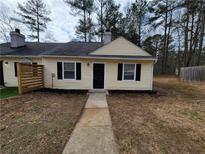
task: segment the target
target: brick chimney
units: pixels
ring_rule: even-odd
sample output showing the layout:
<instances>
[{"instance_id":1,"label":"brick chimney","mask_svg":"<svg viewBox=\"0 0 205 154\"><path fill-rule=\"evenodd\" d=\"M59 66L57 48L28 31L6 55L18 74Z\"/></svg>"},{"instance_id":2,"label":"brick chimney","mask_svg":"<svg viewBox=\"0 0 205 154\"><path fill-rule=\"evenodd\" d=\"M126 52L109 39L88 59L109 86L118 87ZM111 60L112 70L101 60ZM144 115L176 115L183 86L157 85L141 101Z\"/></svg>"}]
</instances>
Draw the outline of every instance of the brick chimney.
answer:
<instances>
[{"instance_id":1,"label":"brick chimney","mask_svg":"<svg viewBox=\"0 0 205 154\"><path fill-rule=\"evenodd\" d=\"M25 42L25 36L22 34L21 34L19 29L15 29L15 31L10 32L10 36L11 40L10 45L12 48L16 48L21 47L26 45Z\"/></svg>"},{"instance_id":2,"label":"brick chimney","mask_svg":"<svg viewBox=\"0 0 205 154\"><path fill-rule=\"evenodd\" d=\"M103 39L104 44L106 44L110 42L111 42L111 34L110 30L106 30L104 33L104 41Z\"/></svg>"}]
</instances>

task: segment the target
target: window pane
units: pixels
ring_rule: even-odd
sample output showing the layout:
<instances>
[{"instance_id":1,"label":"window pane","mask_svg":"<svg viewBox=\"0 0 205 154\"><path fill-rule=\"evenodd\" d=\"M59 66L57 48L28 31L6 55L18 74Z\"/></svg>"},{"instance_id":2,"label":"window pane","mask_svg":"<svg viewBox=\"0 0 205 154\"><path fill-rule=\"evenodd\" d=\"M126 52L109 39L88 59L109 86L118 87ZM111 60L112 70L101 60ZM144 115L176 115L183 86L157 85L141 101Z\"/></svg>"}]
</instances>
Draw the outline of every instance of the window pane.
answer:
<instances>
[{"instance_id":1,"label":"window pane","mask_svg":"<svg viewBox=\"0 0 205 154\"><path fill-rule=\"evenodd\" d=\"M67 79L74 79L75 77L75 72L73 71L64 71L64 78Z\"/></svg>"},{"instance_id":2,"label":"window pane","mask_svg":"<svg viewBox=\"0 0 205 154\"><path fill-rule=\"evenodd\" d=\"M134 80L134 73L132 72L124 72L124 80Z\"/></svg>"},{"instance_id":3,"label":"window pane","mask_svg":"<svg viewBox=\"0 0 205 154\"><path fill-rule=\"evenodd\" d=\"M64 63L64 70L67 71L65 70L70 71L74 71L75 65L74 67L75 63Z\"/></svg>"},{"instance_id":4,"label":"window pane","mask_svg":"<svg viewBox=\"0 0 205 154\"><path fill-rule=\"evenodd\" d=\"M124 71L127 72L134 72L135 64L124 64Z\"/></svg>"},{"instance_id":5,"label":"window pane","mask_svg":"<svg viewBox=\"0 0 205 154\"><path fill-rule=\"evenodd\" d=\"M134 80L135 65L136 64L124 64L124 80Z\"/></svg>"}]
</instances>

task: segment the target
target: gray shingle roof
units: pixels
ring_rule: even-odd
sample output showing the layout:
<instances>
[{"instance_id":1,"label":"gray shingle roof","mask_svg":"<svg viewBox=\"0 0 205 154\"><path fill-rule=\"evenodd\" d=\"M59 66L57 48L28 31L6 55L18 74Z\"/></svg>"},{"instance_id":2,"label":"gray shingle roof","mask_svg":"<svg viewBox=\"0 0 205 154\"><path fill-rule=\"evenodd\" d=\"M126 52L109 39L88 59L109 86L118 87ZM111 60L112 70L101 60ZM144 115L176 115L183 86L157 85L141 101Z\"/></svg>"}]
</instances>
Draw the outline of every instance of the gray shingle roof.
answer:
<instances>
[{"instance_id":1,"label":"gray shingle roof","mask_svg":"<svg viewBox=\"0 0 205 154\"><path fill-rule=\"evenodd\" d=\"M57 44L55 43L40 43L32 42L28 42L27 41L26 46L17 48L12 48L10 47L10 43L6 43L0 44L0 51L1 55L12 55L27 56L32 55L36 56L50 49L54 48Z\"/></svg>"},{"instance_id":2,"label":"gray shingle roof","mask_svg":"<svg viewBox=\"0 0 205 154\"><path fill-rule=\"evenodd\" d=\"M68 42L70 43L66 43L62 45L58 45L57 47L47 51L41 54L42 55L51 55L68 56L87 56L90 52L94 51L99 48L103 46L103 43L95 42Z\"/></svg>"},{"instance_id":3,"label":"gray shingle roof","mask_svg":"<svg viewBox=\"0 0 205 154\"><path fill-rule=\"evenodd\" d=\"M43 43L31 42L27 42L25 47L13 48L10 47L10 43L6 43L0 44L0 54L2 55L6 55L25 56L30 56L49 55L68 56L85 56L89 54L91 52L104 45L101 43L95 42L77 42L59 43Z\"/></svg>"},{"instance_id":4,"label":"gray shingle roof","mask_svg":"<svg viewBox=\"0 0 205 154\"><path fill-rule=\"evenodd\" d=\"M26 42L26 46L17 48L12 48L10 47L10 43L6 43L0 44L0 55L5 56L71 56L92 57L101 58L99 57L108 58L126 58L143 59L151 60L155 59L151 56L136 56L116 55L95 55L89 54L92 52L103 46L103 43L97 42L78 42L58 43L44 43L30 42Z\"/></svg>"}]
</instances>

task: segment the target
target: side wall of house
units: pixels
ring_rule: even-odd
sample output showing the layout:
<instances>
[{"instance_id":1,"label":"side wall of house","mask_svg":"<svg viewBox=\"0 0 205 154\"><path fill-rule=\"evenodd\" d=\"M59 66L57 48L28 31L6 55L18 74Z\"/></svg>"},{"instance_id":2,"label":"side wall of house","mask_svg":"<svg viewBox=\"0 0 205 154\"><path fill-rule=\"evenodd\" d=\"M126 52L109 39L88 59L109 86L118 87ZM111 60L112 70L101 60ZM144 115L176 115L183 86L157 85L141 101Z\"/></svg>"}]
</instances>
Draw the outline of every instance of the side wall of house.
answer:
<instances>
[{"instance_id":1,"label":"side wall of house","mask_svg":"<svg viewBox=\"0 0 205 154\"><path fill-rule=\"evenodd\" d=\"M5 86L10 87L17 87L18 85L18 79L16 75L15 77L15 66L14 66L15 64L13 63L18 62L22 62L22 59L18 58L0 58L3 62L3 68L4 80ZM32 61L33 62L37 62L37 64L42 64L42 60L40 59L35 58L31 59Z\"/></svg>"}]
</instances>

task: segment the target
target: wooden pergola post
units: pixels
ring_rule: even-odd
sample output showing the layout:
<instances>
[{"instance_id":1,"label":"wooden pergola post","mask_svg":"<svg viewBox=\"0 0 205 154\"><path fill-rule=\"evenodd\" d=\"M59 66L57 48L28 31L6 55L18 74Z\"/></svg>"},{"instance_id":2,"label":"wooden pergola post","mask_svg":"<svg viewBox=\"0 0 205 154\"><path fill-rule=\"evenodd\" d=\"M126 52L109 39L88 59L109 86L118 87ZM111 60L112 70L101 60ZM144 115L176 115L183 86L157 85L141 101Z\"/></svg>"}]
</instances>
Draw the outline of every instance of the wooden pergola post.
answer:
<instances>
[{"instance_id":1,"label":"wooden pergola post","mask_svg":"<svg viewBox=\"0 0 205 154\"><path fill-rule=\"evenodd\" d=\"M19 63L17 63L17 71L18 85L18 90L19 94L22 94L22 90L21 77L21 64Z\"/></svg>"}]
</instances>

